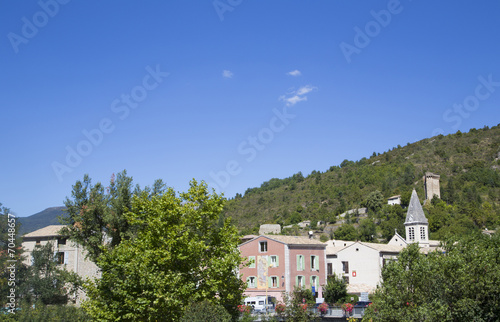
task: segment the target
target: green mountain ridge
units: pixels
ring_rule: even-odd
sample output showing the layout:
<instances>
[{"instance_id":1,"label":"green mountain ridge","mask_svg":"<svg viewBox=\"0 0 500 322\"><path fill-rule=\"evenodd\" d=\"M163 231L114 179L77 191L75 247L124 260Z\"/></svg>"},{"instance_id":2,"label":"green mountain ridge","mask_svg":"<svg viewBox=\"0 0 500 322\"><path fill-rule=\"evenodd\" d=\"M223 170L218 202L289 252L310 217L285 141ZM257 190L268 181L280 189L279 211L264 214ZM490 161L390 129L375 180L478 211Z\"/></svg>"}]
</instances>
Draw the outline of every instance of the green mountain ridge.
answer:
<instances>
[{"instance_id":1,"label":"green mountain ridge","mask_svg":"<svg viewBox=\"0 0 500 322\"><path fill-rule=\"evenodd\" d=\"M304 220L311 220L314 229L317 221L345 223L336 238L369 240L379 238L387 239L394 234L394 229L404 236L405 207L409 201L412 189L416 189L422 203L424 198L424 186L422 178L427 171L440 175L441 200L436 200L424 206L432 238L439 238L449 233L460 234L485 228L496 229L500 224L500 124L491 128L473 129L466 133L459 132L445 136L441 135L396 147L382 153L374 153L370 156L356 161L344 160L339 166L332 166L324 172L314 171L306 176L299 172L285 179L273 178L258 187L247 189L244 195L239 194L227 201L222 216L231 218L242 234L257 233L260 225L265 223L294 224ZM65 215L64 207L51 207L31 216L18 218L21 224L20 235L25 234L49 225L59 224L58 217ZM338 215L354 208L368 207L368 215L363 218L353 215L341 219ZM388 197L401 194L402 206L386 206Z\"/></svg>"},{"instance_id":2,"label":"green mountain ridge","mask_svg":"<svg viewBox=\"0 0 500 322\"><path fill-rule=\"evenodd\" d=\"M49 225L56 225L60 224L58 220L58 216L65 216L65 207L50 207L42 211L27 217L20 217L16 220L21 224L18 234L23 235L34 231Z\"/></svg>"},{"instance_id":3,"label":"green mountain ridge","mask_svg":"<svg viewBox=\"0 0 500 322\"><path fill-rule=\"evenodd\" d=\"M435 200L424 209L429 220L431 236L437 238L449 233L460 234L484 228L493 229L500 225L500 124L491 128L472 129L467 133L459 132L445 136L440 135L403 146L399 146L383 153L374 153L369 157L356 161L345 160L338 166L333 166L325 172L315 171L306 176L299 172L290 177L282 179L274 178L265 182L259 187L247 189L244 195L238 194L227 202L224 211L224 217L231 217L233 222L243 234L256 233L259 225L266 223L293 224L304 220L334 222L339 220L338 215L350 209L369 206L369 220L376 226L377 235L386 239L394 233L394 228L398 228L398 232L404 232L404 213L403 209L408 202L412 190L415 188L422 203L424 198L423 177L427 171L440 175L441 200ZM386 207L387 198L396 195L402 195L402 207ZM347 219L347 223L360 224L359 219ZM386 223L392 220L392 226Z\"/></svg>"}]
</instances>

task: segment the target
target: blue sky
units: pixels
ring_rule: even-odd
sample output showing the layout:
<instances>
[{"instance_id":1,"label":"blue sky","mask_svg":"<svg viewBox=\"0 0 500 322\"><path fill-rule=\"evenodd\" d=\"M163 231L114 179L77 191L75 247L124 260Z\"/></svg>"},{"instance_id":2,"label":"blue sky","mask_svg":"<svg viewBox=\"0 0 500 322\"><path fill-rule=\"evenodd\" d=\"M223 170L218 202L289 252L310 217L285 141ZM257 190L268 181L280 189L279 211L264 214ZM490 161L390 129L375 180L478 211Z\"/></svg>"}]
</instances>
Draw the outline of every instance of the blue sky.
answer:
<instances>
[{"instance_id":1,"label":"blue sky","mask_svg":"<svg viewBox=\"0 0 500 322\"><path fill-rule=\"evenodd\" d=\"M24 1L4 0L0 2L0 82L2 90L0 201L19 216L31 215L48 207L62 205L73 184L87 172L95 182L108 183L111 175L125 169L140 186L150 185L159 177L178 191L186 190L191 179L205 180L229 198L274 177L283 178L301 171L305 176L314 170L324 171L345 159L354 160L441 133L445 134L499 124L500 118L500 44L498 40L500 1L442 1L251 1L245 0L169 1L79 1L58 0Z\"/></svg>"}]
</instances>

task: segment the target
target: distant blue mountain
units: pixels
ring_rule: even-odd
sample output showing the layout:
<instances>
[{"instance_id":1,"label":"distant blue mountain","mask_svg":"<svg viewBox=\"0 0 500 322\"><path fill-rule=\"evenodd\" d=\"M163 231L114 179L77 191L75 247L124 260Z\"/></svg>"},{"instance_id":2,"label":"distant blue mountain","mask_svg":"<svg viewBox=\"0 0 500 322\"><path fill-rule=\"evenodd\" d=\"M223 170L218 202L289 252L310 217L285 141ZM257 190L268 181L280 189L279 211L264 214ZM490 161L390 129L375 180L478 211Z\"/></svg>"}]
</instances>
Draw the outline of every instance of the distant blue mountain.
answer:
<instances>
[{"instance_id":1,"label":"distant blue mountain","mask_svg":"<svg viewBox=\"0 0 500 322\"><path fill-rule=\"evenodd\" d=\"M61 223L57 220L59 216L66 216L65 207L51 207L42 211L30 216L26 217L20 217L16 220L21 224L18 234L22 236L23 235L34 231L49 225L56 225Z\"/></svg>"}]
</instances>

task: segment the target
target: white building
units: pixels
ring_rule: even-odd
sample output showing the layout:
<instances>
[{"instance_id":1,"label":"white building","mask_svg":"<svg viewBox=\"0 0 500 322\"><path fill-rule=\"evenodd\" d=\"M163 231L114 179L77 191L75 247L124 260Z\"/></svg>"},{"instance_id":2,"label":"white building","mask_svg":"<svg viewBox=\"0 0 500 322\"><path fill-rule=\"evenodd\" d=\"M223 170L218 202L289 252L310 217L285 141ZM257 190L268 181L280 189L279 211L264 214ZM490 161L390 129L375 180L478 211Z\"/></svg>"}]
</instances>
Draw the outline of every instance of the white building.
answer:
<instances>
[{"instance_id":1,"label":"white building","mask_svg":"<svg viewBox=\"0 0 500 322\"><path fill-rule=\"evenodd\" d=\"M429 240L428 229L428 222L415 190L413 190L406 217L405 224L406 239L397 233L392 237L388 244L381 244L335 240L327 242L326 254L327 260L327 274L340 276L348 283L348 293L358 293L367 292L372 293L380 282L382 269L387 262L392 260L396 260L400 252L409 244L418 242L422 252L427 253L436 249L439 245L439 241Z\"/></svg>"},{"instance_id":2,"label":"white building","mask_svg":"<svg viewBox=\"0 0 500 322\"><path fill-rule=\"evenodd\" d=\"M401 202L401 196L399 195L395 195L397 196L393 196L389 198L388 199L388 205L394 205L399 204L400 206Z\"/></svg>"},{"instance_id":3,"label":"white building","mask_svg":"<svg viewBox=\"0 0 500 322\"><path fill-rule=\"evenodd\" d=\"M367 292L372 293L376 288L380 280L382 268L388 260L395 260L404 246L359 242L353 242L335 241L337 247L327 247L327 271L329 275L334 275L341 276L347 283L347 289L349 293L358 293Z\"/></svg>"}]
</instances>

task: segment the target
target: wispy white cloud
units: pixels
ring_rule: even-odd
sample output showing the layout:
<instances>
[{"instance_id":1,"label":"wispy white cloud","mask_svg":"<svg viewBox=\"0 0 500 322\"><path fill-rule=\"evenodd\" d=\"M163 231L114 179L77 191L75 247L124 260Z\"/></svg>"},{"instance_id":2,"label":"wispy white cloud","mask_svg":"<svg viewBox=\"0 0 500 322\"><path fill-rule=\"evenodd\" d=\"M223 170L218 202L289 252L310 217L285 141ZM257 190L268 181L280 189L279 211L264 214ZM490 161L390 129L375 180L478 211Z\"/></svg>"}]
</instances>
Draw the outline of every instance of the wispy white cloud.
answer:
<instances>
[{"instance_id":1,"label":"wispy white cloud","mask_svg":"<svg viewBox=\"0 0 500 322\"><path fill-rule=\"evenodd\" d=\"M287 73L287 75L294 76L294 77L302 75L301 74L301 72L300 71L296 69L296 70L291 71Z\"/></svg>"},{"instance_id":2,"label":"wispy white cloud","mask_svg":"<svg viewBox=\"0 0 500 322\"><path fill-rule=\"evenodd\" d=\"M316 89L316 88L310 85L307 85L302 87L297 90L297 95L303 95L308 93L315 89Z\"/></svg>"},{"instance_id":3,"label":"wispy white cloud","mask_svg":"<svg viewBox=\"0 0 500 322\"><path fill-rule=\"evenodd\" d=\"M222 75L225 78L231 78L233 77L233 73L229 70L223 70Z\"/></svg>"},{"instance_id":4,"label":"wispy white cloud","mask_svg":"<svg viewBox=\"0 0 500 322\"><path fill-rule=\"evenodd\" d=\"M307 96L304 95L314 90L318 90L315 86L308 85L300 87L298 90L293 90L284 95L283 95L279 97L280 100L285 102L287 107L288 106L292 106L301 101L307 101Z\"/></svg>"},{"instance_id":5,"label":"wispy white cloud","mask_svg":"<svg viewBox=\"0 0 500 322\"><path fill-rule=\"evenodd\" d=\"M292 106L301 101L306 101L307 99L307 97L301 97L297 95L295 95L291 97L282 97L282 100L285 101L287 106Z\"/></svg>"}]
</instances>

